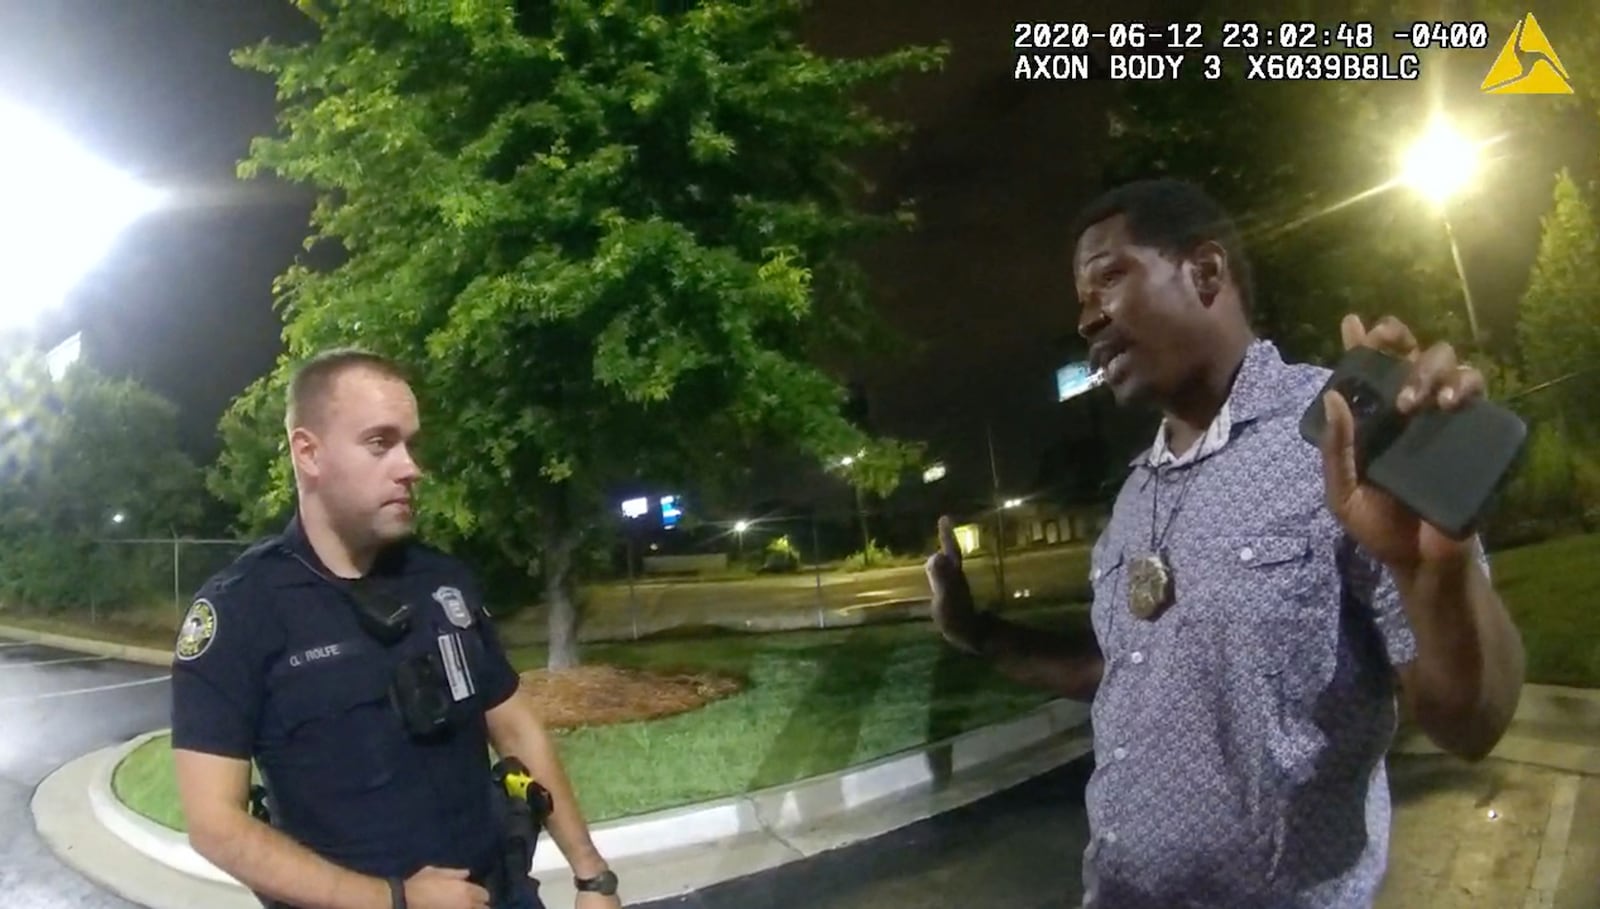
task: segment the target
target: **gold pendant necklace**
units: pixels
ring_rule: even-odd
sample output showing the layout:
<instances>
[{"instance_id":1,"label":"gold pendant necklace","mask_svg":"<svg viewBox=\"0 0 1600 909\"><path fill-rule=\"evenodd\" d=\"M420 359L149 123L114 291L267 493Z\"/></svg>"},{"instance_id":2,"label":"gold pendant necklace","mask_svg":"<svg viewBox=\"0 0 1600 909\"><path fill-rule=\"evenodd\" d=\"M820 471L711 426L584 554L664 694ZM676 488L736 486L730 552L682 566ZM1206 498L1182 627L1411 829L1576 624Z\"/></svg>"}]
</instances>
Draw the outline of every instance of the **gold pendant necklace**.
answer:
<instances>
[{"instance_id":1,"label":"gold pendant necklace","mask_svg":"<svg viewBox=\"0 0 1600 909\"><path fill-rule=\"evenodd\" d=\"M1150 526L1151 542L1148 553L1136 559L1129 567L1129 580L1128 607L1131 614L1140 620L1153 621L1173 605L1175 598L1175 581L1171 565L1165 555L1163 544L1172 528L1194 474L1195 464L1190 464L1172 511L1158 539L1156 529L1160 486L1163 481L1160 467L1152 468L1156 485L1152 493L1152 517Z\"/></svg>"}]
</instances>

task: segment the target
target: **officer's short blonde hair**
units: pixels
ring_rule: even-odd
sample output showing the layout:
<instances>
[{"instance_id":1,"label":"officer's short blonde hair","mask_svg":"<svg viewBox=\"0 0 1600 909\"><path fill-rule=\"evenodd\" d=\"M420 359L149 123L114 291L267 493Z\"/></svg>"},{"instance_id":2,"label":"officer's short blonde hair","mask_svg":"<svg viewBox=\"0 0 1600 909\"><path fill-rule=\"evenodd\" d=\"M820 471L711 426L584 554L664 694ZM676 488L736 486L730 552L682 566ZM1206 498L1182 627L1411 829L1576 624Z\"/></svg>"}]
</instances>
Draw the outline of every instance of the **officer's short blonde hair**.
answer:
<instances>
[{"instance_id":1,"label":"officer's short blonde hair","mask_svg":"<svg viewBox=\"0 0 1600 909\"><path fill-rule=\"evenodd\" d=\"M320 425L327 402L337 379L346 372L357 369L371 371L383 376L407 382L409 378L397 361L379 354L353 347L341 347L320 352L299 365L290 379L287 392L285 426L290 432L299 427L316 428Z\"/></svg>"}]
</instances>

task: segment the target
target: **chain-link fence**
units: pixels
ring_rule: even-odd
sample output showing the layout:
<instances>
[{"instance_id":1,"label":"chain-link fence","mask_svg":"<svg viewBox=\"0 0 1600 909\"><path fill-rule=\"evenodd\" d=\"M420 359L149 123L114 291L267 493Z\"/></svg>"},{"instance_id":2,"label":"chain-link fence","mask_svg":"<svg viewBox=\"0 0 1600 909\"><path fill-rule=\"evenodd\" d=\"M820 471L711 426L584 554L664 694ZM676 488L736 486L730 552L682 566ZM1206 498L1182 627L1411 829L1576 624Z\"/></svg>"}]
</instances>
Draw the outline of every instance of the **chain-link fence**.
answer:
<instances>
[{"instance_id":1,"label":"chain-link fence","mask_svg":"<svg viewBox=\"0 0 1600 909\"><path fill-rule=\"evenodd\" d=\"M85 603L89 620L96 623L108 620L153 624L169 619L175 629L196 593L209 578L233 562L249 545L250 541L180 537L103 539L97 542L92 566L85 579L89 584Z\"/></svg>"}]
</instances>

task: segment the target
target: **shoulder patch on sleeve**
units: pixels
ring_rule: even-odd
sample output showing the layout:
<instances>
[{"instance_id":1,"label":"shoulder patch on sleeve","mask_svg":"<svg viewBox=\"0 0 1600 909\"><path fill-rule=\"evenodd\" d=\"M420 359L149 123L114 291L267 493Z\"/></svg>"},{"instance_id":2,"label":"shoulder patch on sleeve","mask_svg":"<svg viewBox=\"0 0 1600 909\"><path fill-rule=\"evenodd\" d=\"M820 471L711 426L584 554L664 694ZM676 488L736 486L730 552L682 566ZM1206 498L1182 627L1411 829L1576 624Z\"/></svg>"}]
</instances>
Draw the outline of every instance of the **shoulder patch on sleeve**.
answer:
<instances>
[{"instance_id":1,"label":"shoulder patch on sleeve","mask_svg":"<svg viewBox=\"0 0 1600 909\"><path fill-rule=\"evenodd\" d=\"M218 631L218 622L217 611L209 600L203 597L194 601L187 613L180 628L175 650L176 659L190 661L202 655L209 647L215 638Z\"/></svg>"}]
</instances>

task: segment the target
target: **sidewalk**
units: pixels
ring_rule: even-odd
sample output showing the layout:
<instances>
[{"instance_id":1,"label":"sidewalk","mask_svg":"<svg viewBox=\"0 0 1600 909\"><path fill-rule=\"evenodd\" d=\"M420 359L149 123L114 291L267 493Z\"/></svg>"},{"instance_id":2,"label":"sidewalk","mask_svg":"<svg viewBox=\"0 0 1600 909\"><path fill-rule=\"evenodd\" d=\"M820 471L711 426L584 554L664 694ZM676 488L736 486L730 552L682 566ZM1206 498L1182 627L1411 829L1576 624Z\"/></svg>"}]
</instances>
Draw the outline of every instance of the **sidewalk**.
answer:
<instances>
[{"instance_id":1,"label":"sidewalk","mask_svg":"<svg viewBox=\"0 0 1600 909\"><path fill-rule=\"evenodd\" d=\"M1554 771L1532 765L1495 761L1472 767L1444 756L1401 755L1391 763L1391 784L1395 807L1390 868L1376 909L1499 907L1516 909L1596 909L1600 906L1600 868L1593 822L1579 823L1581 803L1587 805L1590 819L1600 807L1600 778Z\"/></svg>"},{"instance_id":2,"label":"sidewalk","mask_svg":"<svg viewBox=\"0 0 1600 909\"><path fill-rule=\"evenodd\" d=\"M594 826L593 838L624 880L623 897L630 904L678 896L733 878L744 877L880 835L979 800L1088 755L1091 749L1087 706L1056 701L1012 720L878 761L782 787ZM148 735L120 746L97 751L68 763L38 785L31 808L41 836L62 860L108 890L151 909L252 909L260 905L240 885L192 852L183 836L138 816L120 804L110 792L111 775L121 758ZM533 867L549 906L571 905L575 895L562 855L546 835L541 841Z\"/></svg>"},{"instance_id":3,"label":"sidewalk","mask_svg":"<svg viewBox=\"0 0 1600 909\"><path fill-rule=\"evenodd\" d=\"M1391 752L1390 777L1394 811L1389 872L1376 909L1499 907L1510 909L1600 909L1600 828L1593 819L1600 816L1600 691L1529 685L1510 730L1486 762L1471 764L1444 754L1416 730L1403 731Z\"/></svg>"},{"instance_id":4,"label":"sidewalk","mask_svg":"<svg viewBox=\"0 0 1600 909\"><path fill-rule=\"evenodd\" d=\"M0 636L10 640L33 643L68 651L164 668L170 667L173 660L171 649L156 649L79 636L71 636L19 627L0 625Z\"/></svg>"},{"instance_id":5,"label":"sidewalk","mask_svg":"<svg viewBox=\"0 0 1600 909\"><path fill-rule=\"evenodd\" d=\"M765 633L845 628L931 619L929 599L924 595L852 608L823 610L741 607L736 604L691 615L663 614L636 616L625 610L596 610L586 615L578 633L581 643L626 642L686 628L716 628L734 632ZM172 650L134 646L80 635L72 636L0 624L0 637L30 642L76 652L166 668L172 663ZM542 644L549 638L546 623L518 617L497 625L506 640L517 645ZM1089 608L1073 600L1048 600L1031 597L1010 602L1004 612L1024 617L1029 609L1062 607Z\"/></svg>"},{"instance_id":6,"label":"sidewalk","mask_svg":"<svg viewBox=\"0 0 1600 909\"><path fill-rule=\"evenodd\" d=\"M788 609L731 605L687 615L666 613L636 615L626 610L598 609L586 615L578 633L581 643L625 642L685 628L716 628L734 632L765 633L843 628L930 619L930 604L926 597L876 604L866 609ZM0 624L0 637L81 653L165 668L170 667L173 657L170 648L159 649L125 644L81 635L68 635ZM549 634L545 622L514 618L498 627L517 644L546 643Z\"/></svg>"}]
</instances>

